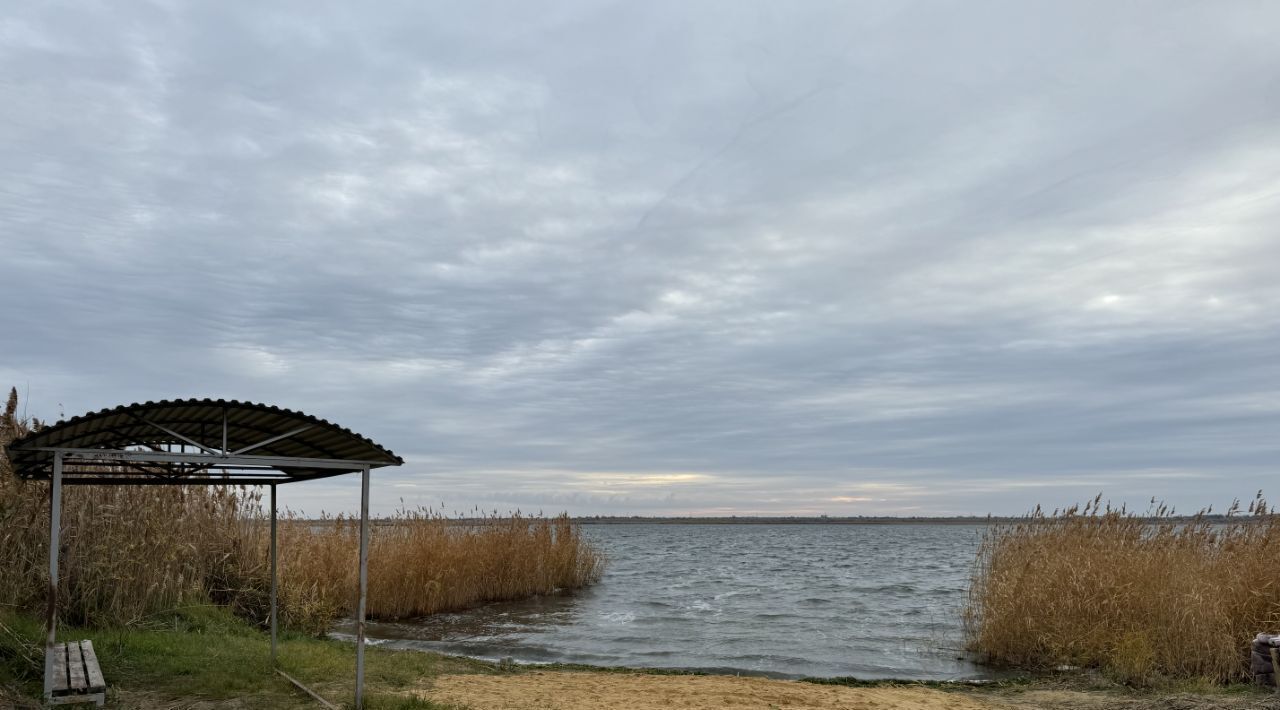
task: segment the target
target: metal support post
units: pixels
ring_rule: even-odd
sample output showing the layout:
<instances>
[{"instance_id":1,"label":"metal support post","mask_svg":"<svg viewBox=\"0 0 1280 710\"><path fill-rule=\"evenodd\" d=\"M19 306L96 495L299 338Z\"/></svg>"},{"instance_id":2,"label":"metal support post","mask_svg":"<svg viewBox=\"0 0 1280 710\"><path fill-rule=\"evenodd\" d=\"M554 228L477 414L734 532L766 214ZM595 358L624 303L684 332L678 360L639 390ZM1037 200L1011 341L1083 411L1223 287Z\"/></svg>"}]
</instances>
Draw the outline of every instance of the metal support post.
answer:
<instances>
[{"instance_id":1,"label":"metal support post","mask_svg":"<svg viewBox=\"0 0 1280 710\"><path fill-rule=\"evenodd\" d=\"M365 626L368 578L369 500L370 468L366 464L361 471L361 514L359 552L359 592L357 614L356 675L355 696L355 710L363 710L364 657L366 632Z\"/></svg>"},{"instance_id":2,"label":"metal support post","mask_svg":"<svg viewBox=\"0 0 1280 710\"><path fill-rule=\"evenodd\" d=\"M49 570L47 613L47 633L44 663L44 696L46 700L52 699L54 660L54 647L56 642L57 616L58 570L60 539L61 499L63 464L63 454L59 451L54 454L50 491L50 525Z\"/></svg>"},{"instance_id":3,"label":"metal support post","mask_svg":"<svg viewBox=\"0 0 1280 710\"><path fill-rule=\"evenodd\" d=\"M271 576L270 623L271 642L270 655L272 666L276 666L277 656L278 596L277 565L277 486L273 483L270 487L270 504L271 508L270 521L270 554Z\"/></svg>"}]
</instances>

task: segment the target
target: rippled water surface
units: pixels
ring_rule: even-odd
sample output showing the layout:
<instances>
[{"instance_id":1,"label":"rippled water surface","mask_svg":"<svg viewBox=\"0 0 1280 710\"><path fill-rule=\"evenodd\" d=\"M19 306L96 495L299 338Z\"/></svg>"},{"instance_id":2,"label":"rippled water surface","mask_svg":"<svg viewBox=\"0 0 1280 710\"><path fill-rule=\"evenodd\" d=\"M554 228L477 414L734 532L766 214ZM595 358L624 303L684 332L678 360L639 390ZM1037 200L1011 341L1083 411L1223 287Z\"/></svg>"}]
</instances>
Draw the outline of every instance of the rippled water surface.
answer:
<instances>
[{"instance_id":1,"label":"rippled water surface","mask_svg":"<svg viewBox=\"0 0 1280 710\"><path fill-rule=\"evenodd\" d=\"M370 636L389 646L426 649L493 659L509 657L519 662L556 662L734 671L783 676L841 676L946 679L988 675L960 657L960 611L981 527L941 525L627 525L584 525L584 531L609 557L607 572L597 587L570 595L501 604L405 623L371 623Z\"/></svg>"}]
</instances>

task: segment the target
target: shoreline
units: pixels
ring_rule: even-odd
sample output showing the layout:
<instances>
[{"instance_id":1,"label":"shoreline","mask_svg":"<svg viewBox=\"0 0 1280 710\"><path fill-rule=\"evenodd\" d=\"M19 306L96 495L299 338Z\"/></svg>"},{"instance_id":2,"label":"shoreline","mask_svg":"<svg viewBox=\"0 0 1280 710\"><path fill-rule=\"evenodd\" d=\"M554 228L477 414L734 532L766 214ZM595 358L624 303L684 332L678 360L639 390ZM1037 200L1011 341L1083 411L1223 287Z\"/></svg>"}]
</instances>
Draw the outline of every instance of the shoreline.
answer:
<instances>
[{"instance_id":1,"label":"shoreline","mask_svg":"<svg viewBox=\"0 0 1280 710\"><path fill-rule=\"evenodd\" d=\"M866 525L870 526L915 525L940 525L973 526L1004 525L1028 522L1035 519L1024 516L970 515L966 516L925 516L915 517L893 516L668 516L645 517L641 516L595 516L569 517L570 522L582 525L617 525L634 524L657 525ZM1198 521L1210 524L1219 524L1248 520L1240 516L1229 516L1222 514L1205 515L1137 516L1140 521L1151 523L1187 523Z\"/></svg>"},{"instance_id":2,"label":"shoreline","mask_svg":"<svg viewBox=\"0 0 1280 710\"><path fill-rule=\"evenodd\" d=\"M720 516L595 516L567 517L568 523L584 526L642 525L826 525L849 526L971 526L976 527L1024 523L1034 519L1024 516L1006 516L985 515L981 516L933 516L911 517L887 516ZM1201 515L1176 515L1163 517L1137 516L1139 520L1152 524L1164 523L1183 524L1198 521L1213 525L1230 523L1249 522L1248 518L1219 514ZM460 517L444 518L449 524L482 525L510 519L500 516L493 518ZM338 524L333 519L300 518L289 523L323 526ZM373 526L394 525L394 520L374 517L369 521Z\"/></svg>"},{"instance_id":3,"label":"shoreline","mask_svg":"<svg viewBox=\"0 0 1280 710\"><path fill-rule=\"evenodd\" d=\"M713 676L736 677L802 682L823 685L863 686L896 685L919 685L929 687L949 687L958 685L975 687L1022 681L1033 678L1025 673L990 668L993 677L919 678L889 676L867 677L849 675L819 676L744 668L683 666L677 667L602 665L569 661L547 661L525 660L510 656L502 657L404 645L401 639L386 639L366 638L367 648L377 648L390 652L408 652L438 655L460 660L488 664L500 669L522 671L553 671L643 674L673 676ZM352 645L356 637L346 632L329 632L324 638Z\"/></svg>"}]
</instances>

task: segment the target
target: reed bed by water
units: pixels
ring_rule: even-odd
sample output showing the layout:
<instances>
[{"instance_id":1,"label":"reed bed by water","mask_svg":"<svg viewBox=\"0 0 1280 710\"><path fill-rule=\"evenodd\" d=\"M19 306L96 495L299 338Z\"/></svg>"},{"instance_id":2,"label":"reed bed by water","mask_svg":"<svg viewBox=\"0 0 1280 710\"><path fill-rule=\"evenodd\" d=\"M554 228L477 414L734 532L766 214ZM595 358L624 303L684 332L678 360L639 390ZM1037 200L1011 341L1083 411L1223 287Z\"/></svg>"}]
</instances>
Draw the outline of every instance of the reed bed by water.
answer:
<instances>
[{"instance_id":1,"label":"reed bed by water","mask_svg":"<svg viewBox=\"0 0 1280 710\"><path fill-rule=\"evenodd\" d=\"M1156 505L1146 516L1104 505L1100 496L1089 503L1048 514L1038 509L1019 522L991 527L981 545L964 617L970 648L990 663L1030 669L1050 669L1063 665L1101 668L1123 682L1144 685L1163 679L1205 679L1218 683L1245 679L1248 669L1248 643L1257 632L1280 626L1280 580L1276 579L1275 551L1280 548L1280 522L1260 494L1245 513L1235 504L1225 518L1209 519L1206 512L1190 518L1178 518L1166 506Z\"/></svg>"},{"instance_id":2,"label":"reed bed by water","mask_svg":"<svg viewBox=\"0 0 1280 710\"><path fill-rule=\"evenodd\" d=\"M586 541L566 515L553 518L515 514L503 516L493 513L457 521L425 509L403 509L371 526L368 611L373 618L396 619L466 608L483 602L511 600L587 586L598 580L604 565L602 554ZM359 521L340 517L320 520L288 519L280 531L281 575L289 579L291 625L307 628L354 609Z\"/></svg>"},{"instance_id":3,"label":"reed bed by water","mask_svg":"<svg viewBox=\"0 0 1280 710\"><path fill-rule=\"evenodd\" d=\"M267 517L259 491L242 487L198 486L64 487L59 592L62 618L85 625L134 623L185 604L213 601L261 624L268 618L270 578ZM599 580L604 558L566 517L491 514L462 522L423 510L403 510L371 525L369 614L375 618L401 618L582 587ZM311 631L324 630L335 618L355 612L358 522L341 517L310 521L287 515L280 525L280 603L284 626ZM44 609L48 575L48 483L18 481L0 454L0 604L32 610ZM41 425L18 415L17 391L11 393L0 421L0 447Z\"/></svg>"}]
</instances>

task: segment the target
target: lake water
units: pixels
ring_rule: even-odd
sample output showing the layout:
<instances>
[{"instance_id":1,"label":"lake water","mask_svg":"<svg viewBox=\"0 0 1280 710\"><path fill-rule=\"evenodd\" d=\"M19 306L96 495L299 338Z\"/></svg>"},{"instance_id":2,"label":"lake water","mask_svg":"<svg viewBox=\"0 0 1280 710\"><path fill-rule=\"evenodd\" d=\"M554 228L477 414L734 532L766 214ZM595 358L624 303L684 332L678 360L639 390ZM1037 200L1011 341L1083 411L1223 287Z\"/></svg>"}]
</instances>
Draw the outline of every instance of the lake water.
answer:
<instances>
[{"instance_id":1,"label":"lake water","mask_svg":"<svg viewBox=\"0 0 1280 710\"><path fill-rule=\"evenodd\" d=\"M369 636L381 645L522 662L558 662L738 672L785 677L814 676L853 676L864 678L950 679L991 676L961 657L960 611L982 527L964 525L730 525L622 524L584 526L584 531L610 558L601 583L575 594L500 604L408 622L369 624Z\"/></svg>"}]
</instances>

